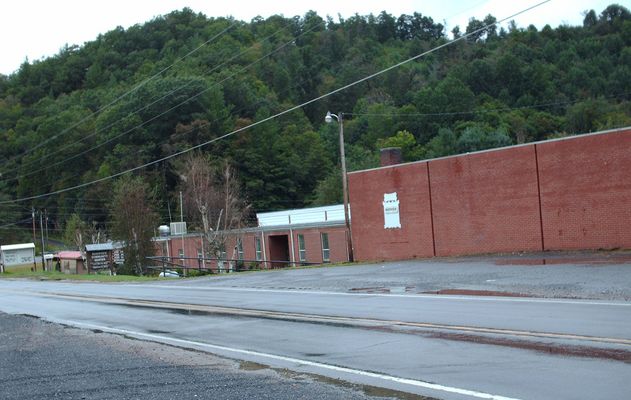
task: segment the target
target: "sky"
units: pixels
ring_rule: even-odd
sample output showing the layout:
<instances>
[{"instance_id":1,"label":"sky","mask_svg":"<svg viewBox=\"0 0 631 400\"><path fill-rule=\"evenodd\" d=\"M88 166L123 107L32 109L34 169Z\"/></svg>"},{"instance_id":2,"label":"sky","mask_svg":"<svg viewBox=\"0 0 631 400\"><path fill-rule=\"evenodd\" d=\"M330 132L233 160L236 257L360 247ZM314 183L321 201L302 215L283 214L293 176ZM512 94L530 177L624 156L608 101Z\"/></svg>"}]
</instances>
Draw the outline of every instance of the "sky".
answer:
<instances>
[{"instance_id":1,"label":"sky","mask_svg":"<svg viewBox=\"0 0 631 400\"><path fill-rule=\"evenodd\" d=\"M332 16L336 21L339 15L346 18L355 14L365 15L385 11L396 16L418 12L446 25L446 32L458 24L463 32L471 16L482 20L489 12L499 20L542 0L451 0L447 1L425 0L363 0L359 1L331 0L308 1L300 0L257 1L253 0L216 1L202 0L112 0L95 2L83 0L6 0L0 6L0 74L8 75L17 70L26 59L33 61L56 54L65 45L81 45L118 26L126 28L135 24L141 24L157 16L187 7L211 17L232 16L237 19L247 21L257 16L267 17L276 14L281 14L287 17L298 15L303 16L308 10L315 10L321 17ZM555 27L561 24L580 25L583 19L583 11L593 9L598 13L616 0L553 0L515 19L518 26L523 27L533 24L539 28L547 24ZM628 0L617 0L619 4L629 7Z\"/></svg>"}]
</instances>

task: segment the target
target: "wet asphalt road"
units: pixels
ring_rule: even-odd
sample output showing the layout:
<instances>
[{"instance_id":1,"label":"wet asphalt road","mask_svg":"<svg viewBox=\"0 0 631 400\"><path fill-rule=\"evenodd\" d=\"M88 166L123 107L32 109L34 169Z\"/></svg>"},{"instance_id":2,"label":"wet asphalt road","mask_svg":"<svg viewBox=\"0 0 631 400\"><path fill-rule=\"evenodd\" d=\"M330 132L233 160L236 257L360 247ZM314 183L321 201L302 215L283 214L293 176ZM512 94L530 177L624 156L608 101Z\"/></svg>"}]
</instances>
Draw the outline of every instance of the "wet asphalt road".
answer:
<instances>
[{"instance_id":1,"label":"wet asphalt road","mask_svg":"<svg viewBox=\"0 0 631 400\"><path fill-rule=\"evenodd\" d=\"M623 398L631 389L628 377L631 373L631 304L625 301L417 295L417 289L426 282L436 282L450 274L472 282L472 287L488 289L479 283L489 276L504 280L502 286L523 285L513 277L522 268L528 269L518 278L533 283L536 275L556 275L560 267L568 276L570 297L591 297L597 285L580 283L586 273L603 288L616 286L628 279L630 266L626 264L562 265L530 267L484 263L477 259L472 265L443 261L426 266L406 263L284 271L143 284L109 285L48 282L0 281L0 310L13 313L23 312L81 326L100 327L144 339L155 340L255 362L446 399L478 398L489 395L523 399ZM102 298L128 298L177 303L231 307L347 318L376 318L383 322L369 324L245 315L194 311L163 306L152 308L138 304L112 304L94 300L87 301L87 295ZM392 320L480 328L518 330L514 334L397 326ZM372 289L355 291L357 282L371 284ZM555 337L547 334L572 334L584 337ZM390 376L412 381L393 381ZM532 337L532 331L544 334ZM428 382L441 386L433 389ZM59 294L85 297L66 297Z\"/></svg>"}]
</instances>

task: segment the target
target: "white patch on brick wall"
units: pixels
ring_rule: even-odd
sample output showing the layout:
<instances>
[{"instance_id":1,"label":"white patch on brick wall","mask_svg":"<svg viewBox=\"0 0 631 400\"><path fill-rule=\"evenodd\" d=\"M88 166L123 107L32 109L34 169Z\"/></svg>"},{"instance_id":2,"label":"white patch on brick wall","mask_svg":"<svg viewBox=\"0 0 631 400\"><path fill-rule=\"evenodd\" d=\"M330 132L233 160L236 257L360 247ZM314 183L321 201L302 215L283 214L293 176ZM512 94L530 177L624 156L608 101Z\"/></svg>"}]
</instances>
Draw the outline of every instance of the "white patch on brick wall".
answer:
<instances>
[{"instance_id":1,"label":"white patch on brick wall","mask_svg":"<svg viewBox=\"0 0 631 400\"><path fill-rule=\"evenodd\" d=\"M401 228L399 209L399 201L397 198L397 193L395 192L393 193L384 193L384 199L383 203L384 211L384 229Z\"/></svg>"}]
</instances>

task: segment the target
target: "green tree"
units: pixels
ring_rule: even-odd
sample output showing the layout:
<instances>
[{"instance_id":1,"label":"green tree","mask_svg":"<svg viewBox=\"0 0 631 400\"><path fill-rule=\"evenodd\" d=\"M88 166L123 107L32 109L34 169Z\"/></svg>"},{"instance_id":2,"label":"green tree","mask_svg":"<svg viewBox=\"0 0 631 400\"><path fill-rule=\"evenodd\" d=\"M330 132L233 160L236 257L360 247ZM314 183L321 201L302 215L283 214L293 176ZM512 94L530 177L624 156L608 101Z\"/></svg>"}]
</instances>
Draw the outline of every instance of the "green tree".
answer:
<instances>
[{"instance_id":1,"label":"green tree","mask_svg":"<svg viewBox=\"0 0 631 400\"><path fill-rule=\"evenodd\" d=\"M109 210L112 223L111 228L111 236L116 240L124 242L125 270L137 275L143 274L143 266L147 264L147 257L152 256L155 250L152 240L154 229L159 223L158 218L155 212L153 191L142 177L124 177L116 182Z\"/></svg>"},{"instance_id":2,"label":"green tree","mask_svg":"<svg viewBox=\"0 0 631 400\"><path fill-rule=\"evenodd\" d=\"M575 134L592 132L597 130L599 126L603 123L609 110L609 105L603 100L588 100L577 103L568 109L566 113L567 127L568 132Z\"/></svg>"},{"instance_id":3,"label":"green tree","mask_svg":"<svg viewBox=\"0 0 631 400\"><path fill-rule=\"evenodd\" d=\"M419 160L423 155L423 150L417 143L415 138L410 132L403 130L404 131L399 131L393 136L383 139L377 140L377 145L379 148L396 147L401 148L403 159L406 162Z\"/></svg>"},{"instance_id":4,"label":"green tree","mask_svg":"<svg viewBox=\"0 0 631 400\"><path fill-rule=\"evenodd\" d=\"M87 243L89 234L88 233L88 224L84 221L81 218L77 213L73 213L70 217L66 222L63 237L64 243L71 243L77 250L83 251L83 246Z\"/></svg>"},{"instance_id":5,"label":"green tree","mask_svg":"<svg viewBox=\"0 0 631 400\"><path fill-rule=\"evenodd\" d=\"M441 128L436 136L427 143L427 158L433 158L456 154L458 151L458 137L451 129Z\"/></svg>"},{"instance_id":6,"label":"green tree","mask_svg":"<svg viewBox=\"0 0 631 400\"><path fill-rule=\"evenodd\" d=\"M320 206L338 204L342 203L343 199L342 177L341 170L335 169L328 175L317 183L314 193L314 196L311 205L316 206Z\"/></svg>"},{"instance_id":7,"label":"green tree","mask_svg":"<svg viewBox=\"0 0 631 400\"><path fill-rule=\"evenodd\" d=\"M509 136L502 130L485 129L479 126L472 125L464 129L464 130L457 140L457 149L459 153L471 152L506 146L513 144Z\"/></svg>"}]
</instances>

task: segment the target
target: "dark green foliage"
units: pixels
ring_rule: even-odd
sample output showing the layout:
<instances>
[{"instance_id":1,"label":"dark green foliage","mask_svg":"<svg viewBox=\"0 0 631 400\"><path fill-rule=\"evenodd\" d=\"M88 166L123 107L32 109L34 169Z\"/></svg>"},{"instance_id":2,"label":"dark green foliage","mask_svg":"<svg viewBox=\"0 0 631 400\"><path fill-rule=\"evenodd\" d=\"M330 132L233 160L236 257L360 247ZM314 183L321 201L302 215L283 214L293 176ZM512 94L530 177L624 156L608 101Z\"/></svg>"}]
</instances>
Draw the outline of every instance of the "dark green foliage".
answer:
<instances>
[{"instance_id":1,"label":"dark green foliage","mask_svg":"<svg viewBox=\"0 0 631 400\"><path fill-rule=\"evenodd\" d=\"M215 19L184 9L126 29L117 28L82 46L66 46L55 57L22 65L13 76L0 76L0 199L23 197L70 187L109 176L199 145L218 166L225 159L235 166L245 194L257 212L341 201L338 123L324 124L325 112L343 113L348 171L378 166L379 147L402 146L405 160L409 161L631 125L631 13L620 5L611 5L600 13L587 11L582 26L521 28L512 23L507 30L488 25L496 21L492 14L453 31L456 36L476 32L465 40L276 119L259 124L263 119L330 92L448 41L444 26L421 14L394 16L384 12L376 16L353 16L343 21L325 20L312 11L301 17L256 18L249 23L222 18ZM62 228L67 217L75 212L92 227L112 224L102 210L115 194L111 181L107 181L33 202L36 208L51 207L53 223ZM177 158L145 168L143 173L160 203L159 215L166 220L177 202ZM0 209L0 225L30 217L30 205ZM257 125L218 142L210 141L253 124Z\"/></svg>"}]
</instances>

